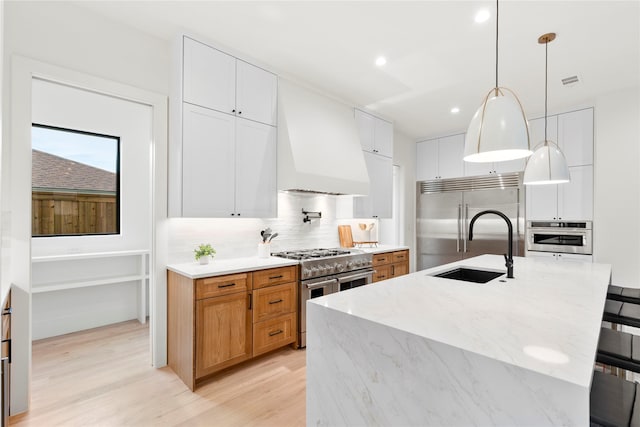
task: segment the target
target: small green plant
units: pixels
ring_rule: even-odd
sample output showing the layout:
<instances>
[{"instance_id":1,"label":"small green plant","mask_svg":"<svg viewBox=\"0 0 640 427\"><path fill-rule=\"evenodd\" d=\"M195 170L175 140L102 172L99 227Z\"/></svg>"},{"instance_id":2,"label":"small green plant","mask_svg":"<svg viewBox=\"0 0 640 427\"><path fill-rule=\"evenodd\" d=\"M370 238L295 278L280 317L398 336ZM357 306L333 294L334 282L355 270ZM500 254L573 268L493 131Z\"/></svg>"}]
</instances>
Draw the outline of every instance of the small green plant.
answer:
<instances>
[{"instance_id":1,"label":"small green plant","mask_svg":"<svg viewBox=\"0 0 640 427\"><path fill-rule=\"evenodd\" d=\"M215 256L216 252L214 248L209 244L200 244L198 248L194 250L195 256L195 260L199 260L202 257L207 256L211 256L211 257Z\"/></svg>"}]
</instances>

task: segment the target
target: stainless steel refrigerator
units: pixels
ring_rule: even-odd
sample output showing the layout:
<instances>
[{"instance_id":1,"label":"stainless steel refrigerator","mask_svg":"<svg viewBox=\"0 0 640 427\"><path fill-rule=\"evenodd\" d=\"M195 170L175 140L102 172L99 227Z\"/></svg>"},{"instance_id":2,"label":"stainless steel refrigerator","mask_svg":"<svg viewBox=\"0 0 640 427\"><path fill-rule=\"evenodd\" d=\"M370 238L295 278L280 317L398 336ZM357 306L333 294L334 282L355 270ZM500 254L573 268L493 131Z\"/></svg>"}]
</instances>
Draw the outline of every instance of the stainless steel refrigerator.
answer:
<instances>
[{"instance_id":1,"label":"stainless steel refrigerator","mask_svg":"<svg viewBox=\"0 0 640 427\"><path fill-rule=\"evenodd\" d=\"M496 215L484 215L475 222L473 242L468 240L469 223L473 216L481 211L489 209L500 211L509 217L513 226L513 256L524 256L524 192L522 186L522 174L508 174L423 181L417 183L417 231L418 270L424 269L483 254L503 254L507 252L508 240L507 225L504 220Z\"/></svg>"}]
</instances>

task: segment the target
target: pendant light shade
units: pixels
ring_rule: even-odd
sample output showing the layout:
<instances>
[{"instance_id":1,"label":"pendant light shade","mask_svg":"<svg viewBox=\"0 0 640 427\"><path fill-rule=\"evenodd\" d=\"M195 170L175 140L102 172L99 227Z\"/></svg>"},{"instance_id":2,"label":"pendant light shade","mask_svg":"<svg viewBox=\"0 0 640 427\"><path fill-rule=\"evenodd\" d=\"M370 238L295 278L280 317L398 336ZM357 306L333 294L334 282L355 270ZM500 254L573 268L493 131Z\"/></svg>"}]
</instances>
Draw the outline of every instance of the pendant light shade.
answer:
<instances>
[{"instance_id":1,"label":"pendant light shade","mask_svg":"<svg viewBox=\"0 0 640 427\"><path fill-rule=\"evenodd\" d=\"M465 139L464 161L471 162L492 162L512 160L527 157L532 154L530 144L528 127L526 116L518 99L514 92L498 85L498 42L499 14L498 1L496 0L496 79L495 86L486 96L483 103L478 109L472 119L468 128Z\"/></svg>"},{"instance_id":2,"label":"pendant light shade","mask_svg":"<svg viewBox=\"0 0 640 427\"><path fill-rule=\"evenodd\" d=\"M519 101L512 91L502 86L491 90L487 95L483 103L476 112L471 121L465 137L465 143L464 160L468 162L490 162L510 160L530 156L528 125Z\"/></svg>"},{"instance_id":3,"label":"pendant light shade","mask_svg":"<svg viewBox=\"0 0 640 427\"><path fill-rule=\"evenodd\" d=\"M534 153L528 160L524 173L523 182L526 185L535 185L560 184L570 182L570 174L565 157L557 144L547 138L547 73L548 69L547 60L547 53L548 43L555 39L555 32L541 35L537 42L545 44L545 138L543 142L539 144Z\"/></svg>"},{"instance_id":4,"label":"pendant light shade","mask_svg":"<svg viewBox=\"0 0 640 427\"><path fill-rule=\"evenodd\" d=\"M556 184L566 183L570 181L570 175L566 160L564 155L557 145L551 141L546 140L536 149L534 153L528 160L524 175L523 182L526 185L533 185Z\"/></svg>"}]
</instances>

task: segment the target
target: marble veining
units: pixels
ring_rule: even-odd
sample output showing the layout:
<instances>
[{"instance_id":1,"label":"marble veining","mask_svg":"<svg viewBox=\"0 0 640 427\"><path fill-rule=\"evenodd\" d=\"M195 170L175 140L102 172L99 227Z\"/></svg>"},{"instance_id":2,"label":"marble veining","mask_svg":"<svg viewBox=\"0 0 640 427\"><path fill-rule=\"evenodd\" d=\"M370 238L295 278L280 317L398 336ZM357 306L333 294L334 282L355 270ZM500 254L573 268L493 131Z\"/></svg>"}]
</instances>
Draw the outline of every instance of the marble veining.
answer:
<instances>
[{"instance_id":1,"label":"marble veining","mask_svg":"<svg viewBox=\"0 0 640 427\"><path fill-rule=\"evenodd\" d=\"M576 264L527 258L515 258L515 278L504 283L499 278L482 285L427 276L441 267L308 301L307 317L307 424L312 425L587 425L589 410L588 397L602 310L610 277L610 265ZM452 264L504 270L504 258L486 255Z\"/></svg>"}]
</instances>

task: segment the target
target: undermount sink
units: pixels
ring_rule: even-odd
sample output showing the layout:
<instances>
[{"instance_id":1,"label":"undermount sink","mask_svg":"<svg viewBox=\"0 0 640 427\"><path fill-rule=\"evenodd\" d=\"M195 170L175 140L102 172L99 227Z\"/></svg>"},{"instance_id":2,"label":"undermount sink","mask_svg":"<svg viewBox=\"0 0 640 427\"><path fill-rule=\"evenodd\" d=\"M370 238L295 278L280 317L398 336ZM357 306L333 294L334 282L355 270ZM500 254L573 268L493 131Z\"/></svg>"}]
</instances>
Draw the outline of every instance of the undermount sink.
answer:
<instances>
[{"instance_id":1,"label":"undermount sink","mask_svg":"<svg viewBox=\"0 0 640 427\"><path fill-rule=\"evenodd\" d=\"M435 274L430 274L430 276L450 279L483 284L505 274L505 272L482 270L460 267Z\"/></svg>"}]
</instances>

